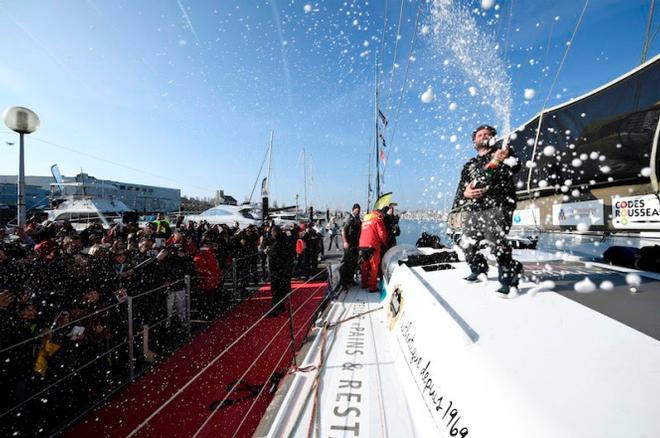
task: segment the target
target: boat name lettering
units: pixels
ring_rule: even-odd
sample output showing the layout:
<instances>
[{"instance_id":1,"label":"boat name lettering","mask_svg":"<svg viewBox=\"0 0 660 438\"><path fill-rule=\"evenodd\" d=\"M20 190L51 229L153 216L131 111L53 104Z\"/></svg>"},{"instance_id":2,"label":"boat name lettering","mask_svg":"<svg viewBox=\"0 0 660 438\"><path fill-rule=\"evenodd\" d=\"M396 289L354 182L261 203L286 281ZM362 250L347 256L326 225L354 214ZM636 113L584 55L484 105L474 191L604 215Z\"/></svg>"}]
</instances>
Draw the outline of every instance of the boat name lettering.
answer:
<instances>
[{"instance_id":1,"label":"boat name lettering","mask_svg":"<svg viewBox=\"0 0 660 438\"><path fill-rule=\"evenodd\" d=\"M350 362L344 362L342 366L342 371L351 372L351 379L339 379L335 400L339 404L335 405L332 412L337 420L337 424L331 424L330 429L334 431L339 431L345 434L350 433L354 436L360 436L360 422L361 410L360 406L362 399L362 379L356 378L364 365L354 360ZM365 327L361 326L363 317L357 317L349 324L349 332L346 343L345 354L352 356L364 354L364 345ZM364 312L364 304L356 304L353 308L353 317Z\"/></svg>"},{"instance_id":2,"label":"boat name lettering","mask_svg":"<svg viewBox=\"0 0 660 438\"><path fill-rule=\"evenodd\" d=\"M458 428L458 423L461 417L458 409L454 406L452 400L445 399L445 395L441 394L433 380L431 370L431 360L426 361L426 365L420 369L423 359L415 344L415 338L413 330L413 321L402 322L400 327L401 333L408 349L410 356L409 363L419 370L418 377L421 382L421 389L422 395L429 398L436 412L445 411L440 420L439 425L442 424L445 428L449 429L449 433L452 437L460 435L461 438L467 436L469 432L467 427ZM448 403L443 404L443 400L448 400ZM447 423L443 422L448 419Z\"/></svg>"}]
</instances>

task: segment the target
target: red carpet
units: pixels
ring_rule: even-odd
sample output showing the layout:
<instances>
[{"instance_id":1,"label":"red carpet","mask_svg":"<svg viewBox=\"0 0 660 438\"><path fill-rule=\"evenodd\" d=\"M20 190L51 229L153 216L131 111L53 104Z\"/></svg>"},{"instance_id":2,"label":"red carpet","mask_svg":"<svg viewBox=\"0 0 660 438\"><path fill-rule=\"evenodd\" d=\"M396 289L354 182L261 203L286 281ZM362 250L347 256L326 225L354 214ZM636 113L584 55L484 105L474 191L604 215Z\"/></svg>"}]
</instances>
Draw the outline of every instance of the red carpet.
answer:
<instances>
[{"instance_id":1,"label":"red carpet","mask_svg":"<svg viewBox=\"0 0 660 438\"><path fill-rule=\"evenodd\" d=\"M72 437L124 437L132 432L243 333L271 307L270 289L267 285L249 299L240 303L227 315L199 335L189 344L124 390L64 435ZM275 317L266 317L150 420L133 436L140 437L190 437L197 431L212 413L211 404L227 395L227 385L237 381L282 327L272 343L243 380L251 385L263 384L276 366L278 372L286 372L291 359L287 312ZM273 397L266 388L246 417L255 397L250 397L246 391L236 391L228 399L245 399L218 409L198 436L202 437L251 436ZM296 348L300 345L310 325L312 315L322 300L327 283L308 283L292 293L292 310L300 309L294 316L294 329L296 333ZM294 289L300 284L292 283Z\"/></svg>"}]
</instances>

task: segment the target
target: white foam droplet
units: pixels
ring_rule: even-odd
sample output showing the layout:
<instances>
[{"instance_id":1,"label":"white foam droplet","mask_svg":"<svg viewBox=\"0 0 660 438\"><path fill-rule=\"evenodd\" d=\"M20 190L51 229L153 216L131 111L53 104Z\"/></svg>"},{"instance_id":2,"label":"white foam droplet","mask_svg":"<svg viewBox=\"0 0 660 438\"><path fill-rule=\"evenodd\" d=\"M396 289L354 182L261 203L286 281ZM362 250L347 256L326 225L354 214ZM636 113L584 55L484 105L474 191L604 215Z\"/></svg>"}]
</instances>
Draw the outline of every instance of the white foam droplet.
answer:
<instances>
[{"instance_id":1,"label":"white foam droplet","mask_svg":"<svg viewBox=\"0 0 660 438\"><path fill-rule=\"evenodd\" d=\"M590 293L596 290L596 285L587 277L584 278L584 279L580 281L575 283L574 288L575 291L579 293Z\"/></svg>"},{"instance_id":2,"label":"white foam droplet","mask_svg":"<svg viewBox=\"0 0 660 438\"><path fill-rule=\"evenodd\" d=\"M495 4L495 0L481 0L481 8L485 10L491 9L494 5Z\"/></svg>"},{"instance_id":3,"label":"white foam droplet","mask_svg":"<svg viewBox=\"0 0 660 438\"><path fill-rule=\"evenodd\" d=\"M524 97L526 100L530 100L534 98L535 96L535 90L530 88L526 88L525 90L524 88Z\"/></svg>"},{"instance_id":4,"label":"white foam droplet","mask_svg":"<svg viewBox=\"0 0 660 438\"><path fill-rule=\"evenodd\" d=\"M309 13L312 12L313 8L311 4L305 4L303 8L305 13Z\"/></svg>"},{"instance_id":5,"label":"white foam droplet","mask_svg":"<svg viewBox=\"0 0 660 438\"><path fill-rule=\"evenodd\" d=\"M650 177L652 173L652 169L650 167L646 167L641 170L641 175L645 177Z\"/></svg>"},{"instance_id":6,"label":"white foam droplet","mask_svg":"<svg viewBox=\"0 0 660 438\"><path fill-rule=\"evenodd\" d=\"M450 111L455 111L457 108L457 104L455 102L451 102L453 103L450 103L449 108Z\"/></svg>"},{"instance_id":7,"label":"white foam droplet","mask_svg":"<svg viewBox=\"0 0 660 438\"><path fill-rule=\"evenodd\" d=\"M612 290L614 287L613 283L611 281L607 280L606 280L602 282L601 282L599 287L603 290Z\"/></svg>"},{"instance_id":8,"label":"white foam droplet","mask_svg":"<svg viewBox=\"0 0 660 438\"><path fill-rule=\"evenodd\" d=\"M548 145L543 150L543 154L546 156L553 156L556 150L554 146Z\"/></svg>"},{"instance_id":9,"label":"white foam droplet","mask_svg":"<svg viewBox=\"0 0 660 438\"><path fill-rule=\"evenodd\" d=\"M626 282L629 286L638 287L639 287L641 283L641 276L635 273L630 273L626 275Z\"/></svg>"},{"instance_id":10,"label":"white foam droplet","mask_svg":"<svg viewBox=\"0 0 660 438\"><path fill-rule=\"evenodd\" d=\"M546 289L550 289L550 290L555 288L555 284L553 281L549 280L545 280L540 283L540 286Z\"/></svg>"},{"instance_id":11,"label":"white foam droplet","mask_svg":"<svg viewBox=\"0 0 660 438\"><path fill-rule=\"evenodd\" d=\"M422 102L427 104L432 102L434 98L434 94L432 89L430 86L421 96L421 98Z\"/></svg>"}]
</instances>

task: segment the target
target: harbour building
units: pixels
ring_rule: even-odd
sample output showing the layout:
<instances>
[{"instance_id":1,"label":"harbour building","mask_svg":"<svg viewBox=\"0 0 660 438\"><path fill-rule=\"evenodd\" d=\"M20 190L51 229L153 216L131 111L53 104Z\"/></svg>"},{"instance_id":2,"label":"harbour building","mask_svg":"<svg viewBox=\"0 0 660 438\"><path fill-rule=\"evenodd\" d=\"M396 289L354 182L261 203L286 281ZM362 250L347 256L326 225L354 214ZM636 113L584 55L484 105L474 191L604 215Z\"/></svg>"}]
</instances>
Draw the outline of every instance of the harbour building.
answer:
<instances>
[{"instance_id":1,"label":"harbour building","mask_svg":"<svg viewBox=\"0 0 660 438\"><path fill-rule=\"evenodd\" d=\"M28 210L32 208L42 208L48 205L48 197L51 193L59 195L82 195L97 197L110 197L121 201L133 210L143 213L160 212L158 211L169 212L179 211L181 204L181 191L178 189L125 182L98 179L86 173L81 173L72 177L62 177L62 185L58 187L52 176L26 176L27 195L26 200ZM0 202L9 209L16 209L17 175L0 175ZM81 189L85 193L80 193Z\"/></svg>"}]
</instances>

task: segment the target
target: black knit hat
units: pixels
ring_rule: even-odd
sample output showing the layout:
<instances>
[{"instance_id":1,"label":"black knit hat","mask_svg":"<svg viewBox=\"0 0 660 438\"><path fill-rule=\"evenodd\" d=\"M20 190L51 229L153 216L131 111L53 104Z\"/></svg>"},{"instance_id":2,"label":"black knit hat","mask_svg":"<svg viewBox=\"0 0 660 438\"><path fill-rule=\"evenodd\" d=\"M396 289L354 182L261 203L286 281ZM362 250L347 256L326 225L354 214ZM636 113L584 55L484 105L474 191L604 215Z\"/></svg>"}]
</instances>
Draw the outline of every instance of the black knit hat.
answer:
<instances>
[{"instance_id":1,"label":"black knit hat","mask_svg":"<svg viewBox=\"0 0 660 438\"><path fill-rule=\"evenodd\" d=\"M484 129L487 129L491 134L494 138L497 134L497 132L495 128L489 125L484 124L479 126L473 131L472 136L472 141L474 141L476 136L477 132Z\"/></svg>"},{"instance_id":2,"label":"black knit hat","mask_svg":"<svg viewBox=\"0 0 660 438\"><path fill-rule=\"evenodd\" d=\"M355 208L361 209L360 205L358 204L360 203L356 203L354 204L353 205L352 210L357 209Z\"/></svg>"}]
</instances>

